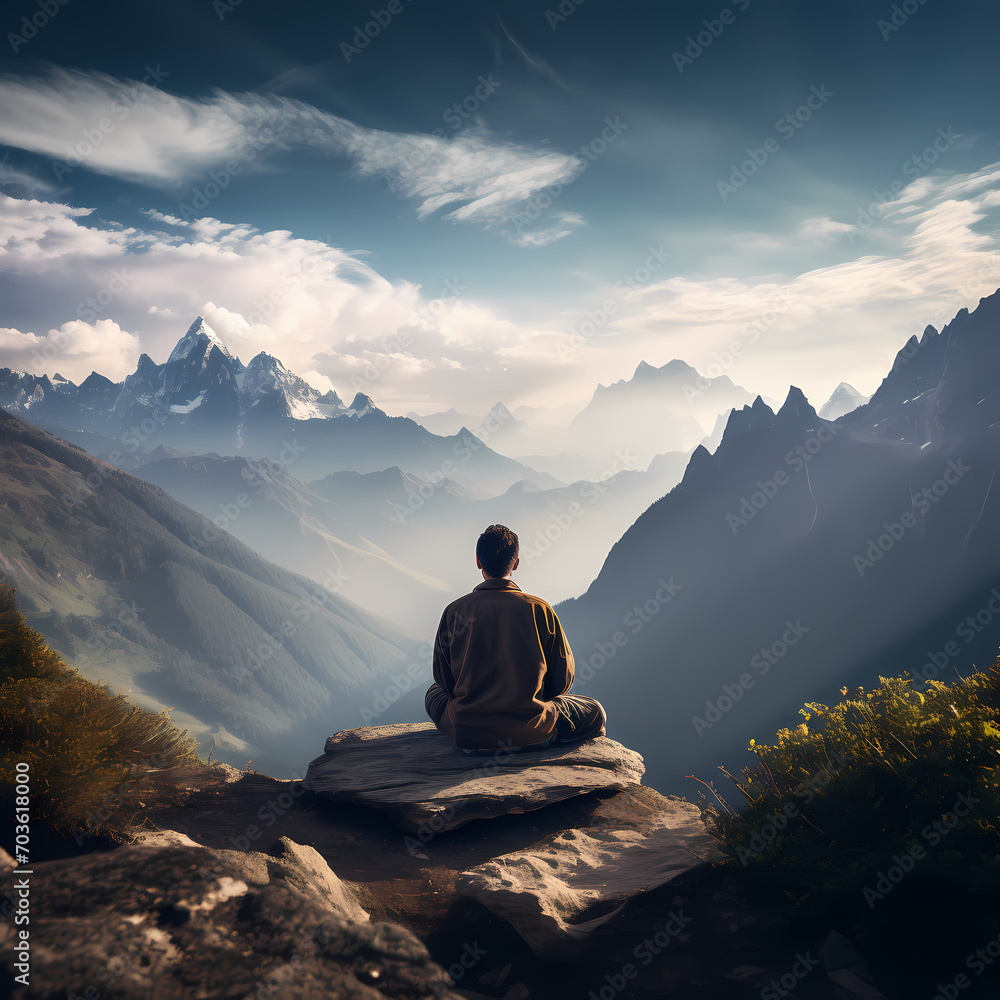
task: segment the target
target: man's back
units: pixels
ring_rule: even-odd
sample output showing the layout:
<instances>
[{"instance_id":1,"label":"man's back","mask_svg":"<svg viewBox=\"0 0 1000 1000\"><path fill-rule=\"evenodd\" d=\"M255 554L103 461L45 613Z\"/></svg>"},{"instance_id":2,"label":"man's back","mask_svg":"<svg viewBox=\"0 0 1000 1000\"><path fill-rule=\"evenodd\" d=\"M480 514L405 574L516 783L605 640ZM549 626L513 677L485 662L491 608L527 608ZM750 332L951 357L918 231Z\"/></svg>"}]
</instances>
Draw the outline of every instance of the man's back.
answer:
<instances>
[{"instance_id":1,"label":"man's back","mask_svg":"<svg viewBox=\"0 0 1000 1000\"><path fill-rule=\"evenodd\" d=\"M574 657L553 608L543 600L525 593L509 578L490 578L447 607L442 616L434 646L433 670L435 682L448 694L448 705L438 724L462 748L488 748L500 745L526 746L546 741L554 732L559 712L552 700L568 691L573 681Z\"/></svg>"}]
</instances>

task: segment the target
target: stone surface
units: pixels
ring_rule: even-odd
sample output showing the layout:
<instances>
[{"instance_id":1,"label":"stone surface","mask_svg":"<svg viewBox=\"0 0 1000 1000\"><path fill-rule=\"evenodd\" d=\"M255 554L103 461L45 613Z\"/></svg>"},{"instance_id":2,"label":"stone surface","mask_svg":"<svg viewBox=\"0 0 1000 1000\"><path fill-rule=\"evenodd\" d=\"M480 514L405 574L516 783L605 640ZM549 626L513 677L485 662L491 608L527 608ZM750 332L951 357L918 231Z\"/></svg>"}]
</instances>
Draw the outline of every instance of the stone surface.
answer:
<instances>
[{"instance_id":1,"label":"stone surface","mask_svg":"<svg viewBox=\"0 0 1000 1000\"><path fill-rule=\"evenodd\" d=\"M452 746L447 737L430 723L358 728L339 733L327 739L324 755L311 761L303 783L306 788L332 800L359 804L382 810L404 830L419 834L444 832L474 820L532 811L569 798L601 790L623 789L639 784L644 770L641 756L605 736L578 744L516 754L500 745L492 756L468 756Z\"/></svg>"},{"instance_id":2,"label":"stone surface","mask_svg":"<svg viewBox=\"0 0 1000 1000\"><path fill-rule=\"evenodd\" d=\"M122 1000L143 997L171 1000L193 997L281 997L287 1000L317 1000L334 996L351 1000L409 1000L429 996L459 1000L419 939L398 925L371 921L349 885L339 880L315 850L282 837L268 854L209 849L174 831L164 830L117 849L33 864L30 939L30 984L18 994L26 998L61 996ZM0 922L0 964L5 981L14 974L14 924Z\"/></svg>"},{"instance_id":3,"label":"stone surface","mask_svg":"<svg viewBox=\"0 0 1000 1000\"><path fill-rule=\"evenodd\" d=\"M584 826L553 833L528 849L503 855L460 874L455 886L459 892L472 897L513 926L539 958L566 959L580 952L591 932L614 917L624 903L637 894L659 887L698 865L720 857L715 842L706 832L697 806L680 799L666 798L651 788L636 786L602 800ZM601 914L589 920L586 916L598 906Z\"/></svg>"},{"instance_id":4,"label":"stone surface","mask_svg":"<svg viewBox=\"0 0 1000 1000\"><path fill-rule=\"evenodd\" d=\"M306 894L314 893L319 895L329 907L347 921L358 922L369 922L370 916L361 905L351 887L337 876L314 847L298 844L283 835L276 846L281 850L277 859L268 862L269 872L276 875Z\"/></svg>"}]
</instances>

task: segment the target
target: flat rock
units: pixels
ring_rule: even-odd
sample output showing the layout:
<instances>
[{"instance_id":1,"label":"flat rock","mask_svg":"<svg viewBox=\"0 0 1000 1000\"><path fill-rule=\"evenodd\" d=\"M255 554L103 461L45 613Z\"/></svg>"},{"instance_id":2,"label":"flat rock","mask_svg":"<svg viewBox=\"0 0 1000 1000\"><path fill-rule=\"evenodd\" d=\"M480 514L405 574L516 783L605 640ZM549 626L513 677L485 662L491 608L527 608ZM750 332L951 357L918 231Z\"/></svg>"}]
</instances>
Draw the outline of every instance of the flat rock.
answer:
<instances>
[{"instance_id":1,"label":"flat rock","mask_svg":"<svg viewBox=\"0 0 1000 1000\"><path fill-rule=\"evenodd\" d=\"M706 831L697 806L681 799L664 797L651 788L636 786L602 800L592 813L585 827L560 831L550 835L528 849L503 855L458 875L456 890L481 902L489 910L509 923L540 958L565 960L579 953L592 931L613 918L629 898L662 885L702 863L720 857L715 841ZM600 907L600 915L588 920L588 912Z\"/></svg>"},{"instance_id":2,"label":"flat rock","mask_svg":"<svg viewBox=\"0 0 1000 1000\"><path fill-rule=\"evenodd\" d=\"M529 812L566 799L602 790L616 790L638 785L645 769L640 755L604 736L578 744L519 753L500 746L492 756L470 756L452 746L447 736L428 723L359 728L335 734L326 741L324 754L311 762L303 782L304 787L332 800L358 804L384 811L402 829L423 836L459 827L473 820Z\"/></svg>"}]
</instances>

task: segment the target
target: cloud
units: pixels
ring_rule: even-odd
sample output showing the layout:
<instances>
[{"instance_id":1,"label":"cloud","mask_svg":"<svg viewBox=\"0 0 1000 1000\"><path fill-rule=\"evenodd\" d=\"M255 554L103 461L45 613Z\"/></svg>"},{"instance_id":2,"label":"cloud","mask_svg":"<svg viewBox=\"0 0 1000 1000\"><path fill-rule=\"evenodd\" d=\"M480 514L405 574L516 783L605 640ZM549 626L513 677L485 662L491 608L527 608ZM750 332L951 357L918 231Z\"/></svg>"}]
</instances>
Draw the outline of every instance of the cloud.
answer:
<instances>
[{"instance_id":1,"label":"cloud","mask_svg":"<svg viewBox=\"0 0 1000 1000\"><path fill-rule=\"evenodd\" d=\"M0 196L0 300L5 302L6 329L0 336L0 364L81 381L94 369L118 381L132 371L141 351L161 363L197 315L204 315L232 352L245 362L262 350L276 355L292 370L349 398L363 390L391 413L434 407L444 397L470 409L496 391L499 374L513 398L526 387L541 388L552 374L516 349L541 335L536 327L511 323L488 308L449 294L433 299L412 282L390 282L352 254L322 242L209 218L191 221L148 211L149 227L123 229L95 218L90 209Z\"/></svg>"},{"instance_id":2,"label":"cloud","mask_svg":"<svg viewBox=\"0 0 1000 1000\"><path fill-rule=\"evenodd\" d=\"M833 242L840 237L855 232L857 228L850 224L838 222L828 216L806 219L801 222L796 233L802 239L822 245Z\"/></svg>"},{"instance_id":3,"label":"cloud","mask_svg":"<svg viewBox=\"0 0 1000 1000\"><path fill-rule=\"evenodd\" d=\"M80 382L92 371L104 372L119 366L123 360L130 362L133 368L139 356L139 342L136 336L123 330L113 320L101 319L92 324L79 320L71 320L41 335L25 333L9 328L0 328L0 354L6 366L36 375L60 373L72 381Z\"/></svg>"},{"instance_id":4,"label":"cloud","mask_svg":"<svg viewBox=\"0 0 1000 1000\"><path fill-rule=\"evenodd\" d=\"M39 193L46 193L52 190L52 185L46 181L36 176L12 167L5 162L0 162L0 186L10 192L11 188L15 189L14 193L33 196Z\"/></svg>"},{"instance_id":5,"label":"cloud","mask_svg":"<svg viewBox=\"0 0 1000 1000\"><path fill-rule=\"evenodd\" d=\"M467 128L450 139L434 136L419 136L370 130L356 130L346 144L360 172L366 176L384 174L392 188L418 201L418 215L424 217L448 205L460 202L446 217L453 220L495 225L511 218L517 205L545 188L571 181L584 165L579 157L548 151L532 151L514 144L498 142L480 127ZM334 131L331 141L335 142L343 138Z\"/></svg>"},{"instance_id":6,"label":"cloud","mask_svg":"<svg viewBox=\"0 0 1000 1000\"><path fill-rule=\"evenodd\" d=\"M4 222L0 230L0 269L9 271L19 269L29 272L51 272L53 284L58 280L66 260L71 260L74 267L82 263L89 269L106 257L118 258L129 239L131 231L106 229L102 231L82 226L78 220L90 215L92 210L55 203L0 195L0 216Z\"/></svg>"},{"instance_id":7,"label":"cloud","mask_svg":"<svg viewBox=\"0 0 1000 1000\"><path fill-rule=\"evenodd\" d=\"M797 384L816 402L823 402L842 379L869 393L876 388L904 341L929 323L939 327L1000 285L1000 163L968 174L922 178L901 192L871 227L828 245L839 261L807 272L753 276L678 276L654 268L633 270L627 283L612 274L584 299L516 323L507 317L505 304L470 301L460 289L433 297L413 282L388 280L356 256L326 243L210 218L190 222L151 211L140 229L97 220L87 208L0 196L0 300L6 304L0 363L26 367L34 351L75 320L83 323L67 349L44 370L80 380L93 368L117 379L130 372L140 349L161 362L195 316L202 313L244 362L261 350L278 355L290 369L348 397L363 390L390 413L431 412L450 406L477 413L484 398L515 406L586 401L596 384L630 376L640 359L659 366L678 356L709 375L726 374L752 391L782 399L789 384ZM610 298L616 307L594 320Z\"/></svg>"},{"instance_id":8,"label":"cloud","mask_svg":"<svg viewBox=\"0 0 1000 1000\"><path fill-rule=\"evenodd\" d=\"M638 289L592 346L605 355L617 352L623 340L650 363L662 364L676 356L711 374L727 374L750 389L780 397L793 381L818 401L825 399L840 380L848 381L865 391L874 391L904 341L929 323L941 328L962 307L974 308L979 298L993 293L1000 285L1000 243L995 236L1000 194L1000 163L967 174L919 177L886 205L868 230L825 219L806 219L797 233L840 232L851 238L837 243L848 254L869 246L880 249L804 273L756 278L672 278Z\"/></svg>"},{"instance_id":9,"label":"cloud","mask_svg":"<svg viewBox=\"0 0 1000 1000\"><path fill-rule=\"evenodd\" d=\"M495 138L482 127L469 128L450 136L393 132L363 127L300 101L272 95L232 94L217 90L207 98L176 97L148 82L124 81L96 72L55 70L43 78L0 77L0 143L51 157L54 178L60 180L77 168L148 184L175 185L235 159L242 169L258 169L278 150L315 150L352 163L359 177L385 176L390 189L415 202L419 218L447 208L446 219L489 227L508 221L518 205L545 188L571 181L585 165L579 156L532 148Z\"/></svg>"},{"instance_id":10,"label":"cloud","mask_svg":"<svg viewBox=\"0 0 1000 1000\"><path fill-rule=\"evenodd\" d=\"M555 214L555 220L552 225L527 231L521 231L517 228L513 231L507 230L507 239L516 245L523 247L539 247L548 245L569 235L579 227L585 225L584 217L574 212L560 212Z\"/></svg>"},{"instance_id":11,"label":"cloud","mask_svg":"<svg viewBox=\"0 0 1000 1000\"><path fill-rule=\"evenodd\" d=\"M70 170L82 165L96 172L146 182L174 181L200 172L234 154L249 141L254 116L244 114L238 102L222 93L209 100L176 99L149 83L119 80L102 73L59 70L44 78L0 77L0 143L48 156Z\"/></svg>"}]
</instances>

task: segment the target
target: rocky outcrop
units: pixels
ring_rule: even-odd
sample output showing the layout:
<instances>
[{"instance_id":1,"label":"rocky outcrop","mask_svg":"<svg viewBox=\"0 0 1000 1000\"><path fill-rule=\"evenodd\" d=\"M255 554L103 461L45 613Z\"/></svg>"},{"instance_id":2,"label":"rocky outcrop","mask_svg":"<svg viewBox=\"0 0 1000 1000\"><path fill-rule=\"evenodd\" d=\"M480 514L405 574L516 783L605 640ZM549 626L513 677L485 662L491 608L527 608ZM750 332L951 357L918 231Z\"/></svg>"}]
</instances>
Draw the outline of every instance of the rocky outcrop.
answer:
<instances>
[{"instance_id":1,"label":"rocky outcrop","mask_svg":"<svg viewBox=\"0 0 1000 1000\"><path fill-rule=\"evenodd\" d=\"M714 842L706 832L697 807L681 799L664 797L654 790L637 785L601 801L582 825L546 836L528 848L502 855L459 875L456 889L480 901L486 908L509 923L540 958L569 958L578 953L593 931L613 918L629 898L663 885L701 863L720 857ZM588 913L599 910L601 915L588 919Z\"/></svg>"},{"instance_id":2,"label":"rocky outcrop","mask_svg":"<svg viewBox=\"0 0 1000 1000\"><path fill-rule=\"evenodd\" d=\"M19 995L28 998L60 996L113 998L272 997L318 1000L333 996L355 1000L411 999L431 996L458 1000L441 968L432 962L426 948L412 933L394 924L372 922L354 887L340 880L315 850L282 837L268 853L206 849L178 831L164 830L120 849L33 864L30 936L30 983ZM10 921L0 924L0 948L10 976L15 928Z\"/></svg>"},{"instance_id":3,"label":"rocky outcrop","mask_svg":"<svg viewBox=\"0 0 1000 1000\"><path fill-rule=\"evenodd\" d=\"M695 806L641 785L642 758L607 737L544 752L471 757L459 753L430 725L402 725L351 731L331 737L306 782L284 782L246 771L233 781L196 779L186 804L148 818L163 829L142 835L134 844L33 864L35 884L45 889L32 898L32 981L25 997L101 995L101 1000L153 996L167 1000L189 996L301 1000L333 996L355 1000L558 996L542 983L555 967L571 994L584 996L609 965L615 936L660 935L674 951L689 947L678 891L685 896L716 854ZM0 926L0 964L11 965L14 926Z\"/></svg>"},{"instance_id":4,"label":"rocky outcrop","mask_svg":"<svg viewBox=\"0 0 1000 1000\"><path fill-rule=\"evenodd\" d=\"M493 819L528 813L515 849L490 833L492 824L480 828L483 840L496 843L490 859L455 873L455 898L471 897L515 929L536 955L549 960L577 955L594 929L608 922L628 899L662 885L719 854L695 805L640 785L644 765L638 754L605 737L566 747L520 753L501 748L490 758L468 756L453 748L445 735L428 723L355 729L330 737L324 755L312 762L303 785L329 799L378 809L413 836L404 838L412 857L432 860L423 850L432 839L447 842L447 833L476 819ZM592 801L579 817L555 829L538 830L532 821L552 805L586 795Z\"/></svg>"},{"instance_id":5,"label":"rocky outcrop","mask_svg":"<svg viewBox=\"0 0 1000 1000\"><path fill-rule=\"evenodd\" d=\"M521 753L500 745L491 756L469 756L453 747L447 737L430 723L358 728L333 735L326 742L324 755L310 762L303 786L328 799L371 807L385 812L399 827L412 833L439 832L455 829L473 820L530 812L560 801L598 791L623 789L639 784L644 770L641 756L605 736L579 744Z\"/></svg>"}]
</instances>

